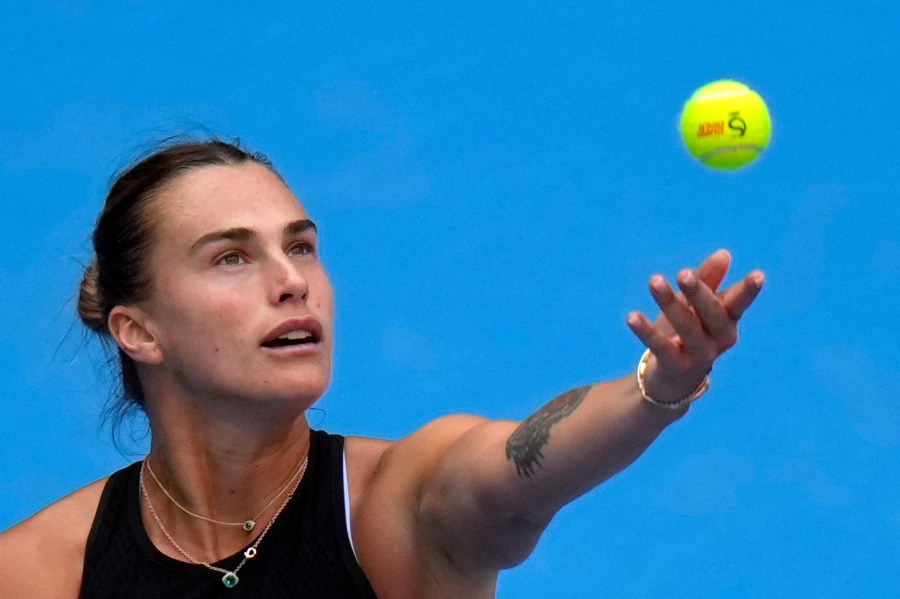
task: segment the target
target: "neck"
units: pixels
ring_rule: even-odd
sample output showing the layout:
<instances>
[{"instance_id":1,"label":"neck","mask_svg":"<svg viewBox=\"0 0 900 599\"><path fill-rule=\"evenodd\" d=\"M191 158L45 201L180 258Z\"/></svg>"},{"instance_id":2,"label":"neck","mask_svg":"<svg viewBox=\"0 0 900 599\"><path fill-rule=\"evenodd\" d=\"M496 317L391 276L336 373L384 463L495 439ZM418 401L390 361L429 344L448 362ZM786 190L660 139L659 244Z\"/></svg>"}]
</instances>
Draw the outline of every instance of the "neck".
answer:
<instances>
[{"instance_id":1,"label":"neck","mask_svg":"<svg viewBox=\"0 0 900 599\"><path fill-rule=\"evenodd\" d=\"M264 410L238 416L233 411L174 400L170 394L164 402L147 401L148 415L153 436L148 460L159 483L150 476L145 476L145 488L159 517L172 537L196 560L213 562L243 549L256 538L284 502L309 448L310 430L302 409L291 418L280 409L275 418ZM162 552L177 559L183 559L159 529L145 504L142 508L145 527L151 539ZM256 518L256 525L250 533L240 527L217 524L191 515L177 506L173 500L189 511L207 518L224 522L241 522ZM214 417L223 412L231 418Z\"/></svg>"}]
</instances>

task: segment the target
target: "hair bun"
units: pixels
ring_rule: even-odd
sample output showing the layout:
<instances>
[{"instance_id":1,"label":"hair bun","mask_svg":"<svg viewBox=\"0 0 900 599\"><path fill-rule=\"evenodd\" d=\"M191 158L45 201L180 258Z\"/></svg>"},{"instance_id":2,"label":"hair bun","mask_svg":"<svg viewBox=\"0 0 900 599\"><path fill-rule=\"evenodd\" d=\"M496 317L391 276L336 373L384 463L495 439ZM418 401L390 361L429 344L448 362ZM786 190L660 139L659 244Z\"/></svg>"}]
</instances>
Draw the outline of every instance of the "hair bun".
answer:
<instances>
[{"instance_id":1,"label":"hair bun","mask_svg":"<svg viewBox=\"0 0 900 599\"><path fill-rule=\"evenodd\" d=\"M99 271L96 258L85 270L79 292L77 309L80 317L87 327L94 331L103 333L107 332L107 319L102 300L99 283Z\"/></svg>"}]
</instances>

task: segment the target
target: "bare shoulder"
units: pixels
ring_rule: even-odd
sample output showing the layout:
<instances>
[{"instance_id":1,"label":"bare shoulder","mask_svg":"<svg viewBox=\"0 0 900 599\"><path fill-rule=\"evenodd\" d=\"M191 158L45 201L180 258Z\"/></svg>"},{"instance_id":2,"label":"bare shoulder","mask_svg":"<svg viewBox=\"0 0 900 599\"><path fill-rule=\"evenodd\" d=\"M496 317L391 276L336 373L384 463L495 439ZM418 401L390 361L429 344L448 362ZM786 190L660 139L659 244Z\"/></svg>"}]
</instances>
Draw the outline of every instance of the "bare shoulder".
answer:
<instances>
[{"instance_id":1,"label":"bare shoulder","mask_svg":"<svg viewBox=\"0 0 900 599\"><path fill-rule=\"evenodd\" d=\"M348 472L356 471L364 476L367 482L371 482L373 477L385 475L390 476L414 473L416 462L427 468L428 459L440 453L442 449L476 426L488 422L485 418L468 415L452 415L437 419L425 425L408 436L396 441L364 437L346 437L346 450L348 461ZM395 464L404 467L394 471ZM412 472L408 466L413 466Z\"/></svg>"},{"instance_id":2,"label":"bare shoulder","mask_svg":"<svg viewBox=\"0 0 900 599\"><path fill-rule=\"evenodd\" d=\"M57 501L19 524L0 534L0 578L3 582L4 593L14 597L49 598L77 597L79 592L87 538L107 479L102 479L84 487Z\"/></svg>"},{"instance_id":3,"label":"bare shoulder","mask_svg":"<svg viewBox=\"0 0 900 599\"><path fill-rule=\"evenodd\" d=\"M363 437L346 437L346 447L348 478L353 498L361 497L378 488L393 488L392 495L409 484L420 481L423 474L431 470L448 446L472 429L489 421L481 417L466 415L453 415L436 419L409 435L397 441Z\"/></svg>"}]
</instances>

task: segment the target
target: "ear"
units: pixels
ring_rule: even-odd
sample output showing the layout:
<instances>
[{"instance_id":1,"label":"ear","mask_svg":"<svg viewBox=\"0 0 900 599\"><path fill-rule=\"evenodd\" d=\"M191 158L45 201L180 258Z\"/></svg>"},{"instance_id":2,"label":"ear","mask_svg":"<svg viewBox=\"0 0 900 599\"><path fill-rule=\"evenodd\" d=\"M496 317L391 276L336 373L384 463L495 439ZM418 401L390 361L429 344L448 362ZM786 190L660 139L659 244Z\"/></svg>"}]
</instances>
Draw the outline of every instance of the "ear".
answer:
<instances>
[{"instance_id":1,"label":"ear","mask_svg":"<svg viewBox=\"0 0 900 599\"><path fill-rule=\"evenodd\" d=\"M149 320L146 313L138 307L133 306L116 306L111 310L108 320L109 331L119 347L136 362L154 365L161 363L163 358L163 353L158 340L149 325Z\"/></svg>"}]
</instances>

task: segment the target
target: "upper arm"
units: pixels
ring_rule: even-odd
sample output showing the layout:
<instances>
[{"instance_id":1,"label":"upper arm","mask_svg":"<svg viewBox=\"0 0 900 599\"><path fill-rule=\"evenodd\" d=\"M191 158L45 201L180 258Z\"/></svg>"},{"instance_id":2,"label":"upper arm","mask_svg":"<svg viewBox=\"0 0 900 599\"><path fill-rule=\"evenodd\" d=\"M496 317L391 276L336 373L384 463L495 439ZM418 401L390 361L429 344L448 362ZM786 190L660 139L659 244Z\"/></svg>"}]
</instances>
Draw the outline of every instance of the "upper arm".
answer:
<instances>
[{"instance_id":1,"label":"upper arm","mask_svg":"<svg viewBox=\"0 0 900 599\"><path fill-rule=\"evenodd\" d=\"M79 593L87 538L105 481L98 481L71 494L10 529L0 534L0 580L2 580L3 596L18 597L29 597L33 599L77 597Z\"/></svg>"},{"instance_id":2,"label":"upper arm","mask_svg":"<svg viewBox=\"0 0 900 599\"><path fill-rule=\"evenodd\" d=\"M46 540L38 520L33 517L0 535L0 578L3 582L4 591L13 597L50 597L60 592L58 586L53 584L53 576L39 576L42 570L52 571L58 569L54 564L55 553L51 545L47 546ZM42 547L50 550L46 558L42 558Z\"/></svg>"},{"instance_id":3,"label":"upper arm","mask_svg":"<svg viewBox=\"0 0 900 599\"><path fill-rule=\"evenodd\" d=\"M545 502L533 500L540 489L528 479L517 476L515 464L508 459L506 453L507 441L519 425L515 422L479 419L444 447L434 465L422 482L420 508L421 520L430 540L440 546L443 552L461 568L499 570L517 565L530 555L543 531L556 511L544 509Z\"/></svg>"},{"instance_id":4,"label":"upper arm","mask_svg":"<svg viewBox=\"0 0 900 599\"><path fill-rule=\"evenodd\" d=\"M489 577L501 569L518 564L529 555L552 514L536 511L532 513L510 499L515 494L515 486L523 484L516 475L516 467L505 456L506 443L518 424L514 422L489 420L475 416L457 415L438 419L407 437L390 445L381 456L370 483L365 488L359 525L361 536L379 539L378 559L383 560L390 547L410 543L404 553L414 553L431 562L431 566L446 566L462 576Z\"/></svg>"}]
</instances>

